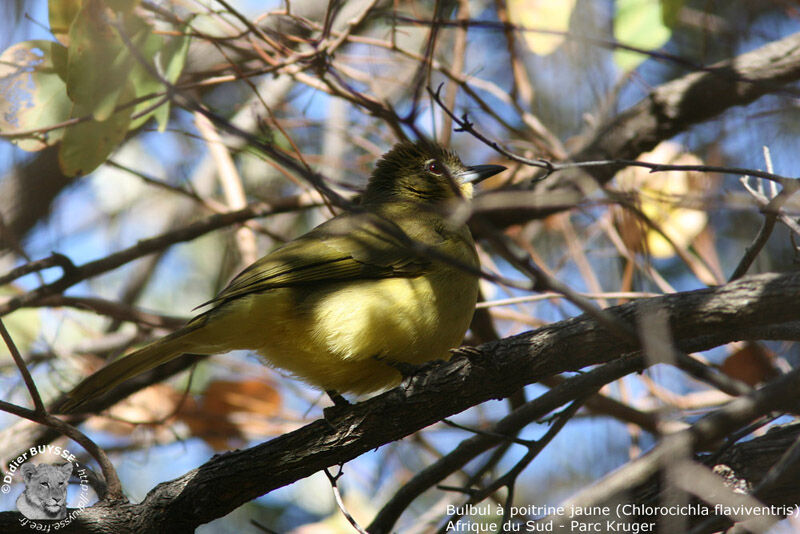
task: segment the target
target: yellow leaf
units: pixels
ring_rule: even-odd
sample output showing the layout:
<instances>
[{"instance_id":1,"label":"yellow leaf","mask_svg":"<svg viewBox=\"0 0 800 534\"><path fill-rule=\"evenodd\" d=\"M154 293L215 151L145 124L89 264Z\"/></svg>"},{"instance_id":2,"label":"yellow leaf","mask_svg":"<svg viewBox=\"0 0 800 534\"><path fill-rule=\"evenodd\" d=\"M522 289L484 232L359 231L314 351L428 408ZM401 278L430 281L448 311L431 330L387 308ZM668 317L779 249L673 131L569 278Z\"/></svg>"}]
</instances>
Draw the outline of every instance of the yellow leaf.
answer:
<instances>
[{"instance_id":1,"label":"yellow leaf","mask_svg":"<svg viewBox=\"0 0 800 534\"><path fill-rule=\"evenodd\" d=\"M661 229L675 244L684 248L691 244L692 240L705 228L708 218L706 214L701 211L682 208L672 208L661 224ZM647 241L649 250L654 257L667 258L674 255L674 249L661 234L653 230L649 230L647 234Z\"/></svg>"},{"instance_id":2,"label":"yellow leaf","mask_svg":"<svg viewBox=\"0 0 800 534\"><path fill-rule=\"evenodd\" d=\"M629 167L619 172L616 178L621 189L638 193L639 209L677 245L682 248L688 247L707 224L708 217L705 211L679 205L684 200L697 192L702 186L700 173L688 171L664 171L651 173L649 169L640 167ZM685 165L699 165L703 162L693 154L682 152L680 146L675 143L667 141L660 144L653 151L640 155L639 160L654 163ZM652 256L659 258L670 258L675 252L668 240L652 228L646 228L644 235L647 249ZM632 242L643 237L633 228L622 228L621 234L629 236L625 243L632 248L639 248ZM629 225L633 224L629 217L623 217L623 224Z\"/></svg>"},{"instance_id":3,"label":"yellow leaf","mask_svg":"<svg viewBox=\"0 0 800 534\"><path fill-rule=\"evenodd\" d=\"M569 20L575 5L575 0L554 1L550 0L508 0L508 6L509 20L514 24L524 28L562 32L566 32L569 27ZM527 46L534 53L540 55L547 55L553 52L565 39L565 35L557 35L536 31L525 31L524 38Z\"/></svg>"}]
</instances>

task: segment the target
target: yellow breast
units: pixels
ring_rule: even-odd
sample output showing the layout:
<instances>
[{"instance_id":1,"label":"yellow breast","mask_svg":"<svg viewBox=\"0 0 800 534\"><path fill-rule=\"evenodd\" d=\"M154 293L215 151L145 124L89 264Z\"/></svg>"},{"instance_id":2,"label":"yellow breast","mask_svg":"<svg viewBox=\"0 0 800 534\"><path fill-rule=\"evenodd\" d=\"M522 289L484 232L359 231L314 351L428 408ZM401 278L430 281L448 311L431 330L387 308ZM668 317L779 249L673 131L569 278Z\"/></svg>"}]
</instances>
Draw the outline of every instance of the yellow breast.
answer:
<instances>
[{"instance_id":1,"label":"yellow breast","mask_svg":"<svg viewBox=\"0 0 800 534\"><path fill-rule=\"evenodd\" d=\"M283 369L311 384L340 392L367 393L395 385L401 378L400 373L386 362L394 361L415 364L436 359L449 359L449 350L460 344L471 320L477 298L477 278L456 268L441 265L428 274L414 278L395 278L341 282L314 288L280 288L238 299L217 317L212 328L203 337L223 342L219 349L246 348L259 352L269 365ZM230 338L229 332L236 332L235 340Z\"/></svg>"}]
</instances>

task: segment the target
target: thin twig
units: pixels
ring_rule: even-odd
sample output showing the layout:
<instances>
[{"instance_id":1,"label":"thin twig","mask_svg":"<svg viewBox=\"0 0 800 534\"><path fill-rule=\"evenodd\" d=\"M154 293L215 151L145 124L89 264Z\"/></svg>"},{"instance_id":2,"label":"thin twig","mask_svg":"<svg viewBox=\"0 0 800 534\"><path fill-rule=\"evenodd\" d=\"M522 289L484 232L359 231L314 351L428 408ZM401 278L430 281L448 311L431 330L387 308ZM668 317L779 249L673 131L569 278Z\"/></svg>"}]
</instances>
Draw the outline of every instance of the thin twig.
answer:
<instances>
[{"instance_id":1,"label":"thin twig","mask_svg":"<svg viewBox=\"0 0 800 534\"><path fill-rule=\"evenodd\" d=\"M489 239L496 251L508 261L517 269L531 279L534 291L553 291L561 294L580 309L589 315L615 335L634 346L638 346L638 339L632 327L626 323L600 308L591 301L539 268L527 257L523 258L512 252L505 242L506 238L492 227L488 221L482 218L474 220L475 226L481 229L481 233Z\"/></svg>"},{"instance_id":2,"label":"thin twig","mask_svg":"<svg viewBox=\"0 0 800 534\"><path fill-rule=\"evenodd\" d=\"M455 39L453 56L451 71L461 77L465 62L465 55L467 47L467 28L461 28L456 32ZM439 132L439 140L442 145L447 146L450 144L450 140L452 129L452 119L446 114ZM458 85L450 84L447 89L445 98L450 108L454 108L458 91ZM469 18L469 0L459 0L458 14L459 18Z\"/></svg>"},{"instance_id":3,"label":"thin twig","mask_svg":"<svg viewBox=\"0 0 800 534\"><path fill-rule=\"evenodd\" d=\"M738 82L763 85L765 80L757 79L751 79L741 74L740 69L732 69L726 66L721 67L717 65L705 65L694 62L684 57L668 53L661 50L649 50L625 44L615 40L589 36L568 31L563 31L540 28L527 28L517 25L487 20L441 20L436 23L443 27L472 27L502 31L508 28L518 31L527 32L532 32L569 38L573 41L616 50L623 50L637 53L649 57L685 67L693 73L701 72L714 75ZM395 20L412 24L428 26L434 23L430 21L403 16L395 16ZM777 92L795 96L800 95L800 91L793 88L787 88L774 84L767 84L770 88Z\"/></svg>"},{"instance_id":4,"label":"thin twig","mask_svg":"<svg viewBox=\"0 0 800 534\"><path fill-rule=\"evenodd\" d=\"M480 302L475 306L478 309L512 305L548 300L565 298L562 294L554 292L543 292L538 294ZM624 299L626 300L651 298L659 295L659 293L630 291L612 292L580 292L576 295L590 299L604 300L611 299Z\"/></svg>"},{"instance_id":5,"label":"thin twig","mask_svg":"<svg viewBox=\"0 0 800 534\"><path fill-rule=\"evenodd\" d=\"M576 168L636 166L651 169L652 172L673 171L685 171L712 172L745 176L753 176L766 179L784 185L796 182L797 179L759 170L736 167L708 165L686 165L655 163L621 159L555 163L542 159L531 159L520 156L504 148L498 143L490 139L476 129L466 113L459 117L451 110L447 108L440 95L443 84L440 84L435 91L429 87L428 89L434 100L453 120L459 127L459 131L464 131L471 134L488 146L509 159L526 165L540 168L546 171L545 175L537 177L536 181L540 181L553 172Z\"/></svg>"},{"instance_id":6,"label":"thin twig","mask_svg":"<svg viewBox=\"0 0 800 534\"><path fill-rule=\"evenodd\" d=\"M0 337L2 337L16 365L22 376L24 382L32 399L35 408L35 412L39 414L46 414L46 409L41 397L23 358L19 352L17 347L1 319L0 320Z\"/></svg>"},{"instance_id":7,"label":"thin twig","mask_svg":"<svg viewBox=\"0 0 800 534\"><path fill-rule=\"evenodd\" d=\"M729 282L744 276L760 252L766 244L774 228L782 209L783 205L796 193L800 186L796 180L788 181L782 182L784 188L768 202L761 210L764 215L761 227L750 245L746 248L743 256L739 263L730 277Z\"/></svg>"},{"instance_id":8,"label":"thin twig","mask_svg":"<svg viewBox=\"0 0 800 534\"><path fill-rule=\"evenodd\" d=\"M469 488L462 488L463 492L470 495L468 501L457 509L465 509L466 505L474 504L483 500L503 487L508 489L509 495L513 494L513 487L519 475L539 454L553 439L574 415L583 403L586 397L583 397L574 401L557 416L554 423L540 439L523 443L528 449L527 453L506 473L483 488L477 490ZM509 515L511 501L507 498L501 523L501 529L510 519ZM444 534L449 531L446 526L459 519L462 514L453 514L445 522L443 527L439 530L440 534Z\"/></svg>"},{"instance_id":9,"label":"thin twig","mask_svg":"<svg viewBox=\"0 0 800 534\"><path fill-rule=\"evenodd\" d=\"M39 260L31 261L13 269L6 274L0 277L0 286L11 283L11 282L28 274L40 271L57 266L61 268L63 273L65 274L75 269L74 263L67 257L61 253L52 252L50 256Z\"/></svg>"},{"instance_id":10,"label":"thin twig","mask_svg":"<svg viewBox=\"0 0 800 534\"><path fill-rule=\"evenodd\" d=\"M32 378L16 346L1 319L0 322L0 333L21 373L24 381L33 400L35 409L31 410L5 401L0 401L0 410L53 428L80 444L100 465L106 481L109 497L113 499L122 498L121 484L114 467L103 450L99 447L89 438L75 427L48 413Z\"/></svg>"},{"instance_id":11,"label":"thin twig","mask_svg":"<svg viewBox=\"0 0 800 534\"><path fill-rule=\"evenodd\" d=\"M343 474L343 467L339 464L339 472L333 476L327 468L324 471L331 485L334 496L338 507L348 521L359 534L368 534L368 532L362 528L349 512L346 508L338 488L338 480Z\"/></svg>"}]
</instances>

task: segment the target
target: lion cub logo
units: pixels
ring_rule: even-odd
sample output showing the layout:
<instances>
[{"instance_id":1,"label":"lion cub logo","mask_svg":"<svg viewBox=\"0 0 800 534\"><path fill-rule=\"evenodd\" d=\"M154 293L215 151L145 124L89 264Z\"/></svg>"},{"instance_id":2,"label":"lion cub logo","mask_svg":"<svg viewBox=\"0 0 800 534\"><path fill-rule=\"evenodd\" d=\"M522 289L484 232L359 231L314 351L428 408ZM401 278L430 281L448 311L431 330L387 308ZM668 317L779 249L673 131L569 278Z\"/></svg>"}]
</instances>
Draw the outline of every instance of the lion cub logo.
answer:
<instances>
[{"instance_id":1,"label":"lion cub logo","mask_svg":"<svg viewBox=\"0 0 800 534\"><path fill-rule=\"evenodd\" d=\"M21 466L21 471L27 488L19 497L16 502L17 508L25 517L32 520L49 519L62 519L66 517L66 503L67 483L73 471L73 464L67 463L59 466L44 464L37 465L26 463Z\"/></svg>"}]
</instances>

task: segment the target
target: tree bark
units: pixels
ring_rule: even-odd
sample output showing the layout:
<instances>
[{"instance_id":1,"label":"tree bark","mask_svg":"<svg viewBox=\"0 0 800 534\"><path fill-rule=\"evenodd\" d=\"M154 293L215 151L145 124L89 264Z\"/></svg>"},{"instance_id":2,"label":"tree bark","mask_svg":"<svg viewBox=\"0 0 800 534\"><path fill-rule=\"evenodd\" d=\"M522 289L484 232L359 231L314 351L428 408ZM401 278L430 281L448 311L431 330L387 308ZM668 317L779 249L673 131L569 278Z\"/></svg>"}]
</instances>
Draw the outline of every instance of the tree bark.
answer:
<instances>
[{"instance_id":1,"label":"tree bark","mask_svg":"<svg viewBox=\"0 0 800 534\"><path fill-rule=\"evenodd\" d=\"M102 502L81 514L81 523L64 532L162 532L166 524L172 532L190 532L196 527L228 513L245 502L331 466L347 462L368 451L404 437L487 400L504 398L522 387L558 373L577 370L638 352L638 347L627 345L587 316L583 315L530 332L482 345L447 362L433 362L404 385L360 403L326 413L326 418L251 448L215 456L205 464L172 481L157 485L140 504ZM672 340L683 351L701 351L733 341L757 339L800 339L800 273L754 275L723 286L663 296L614 307L605 310L634 327L642 310L658 309L668 315ZM21 532L16 513L0 513L0 528L4 532ZM790 496L800 502L800 495Z\"/></svg>"}]
</instances>

